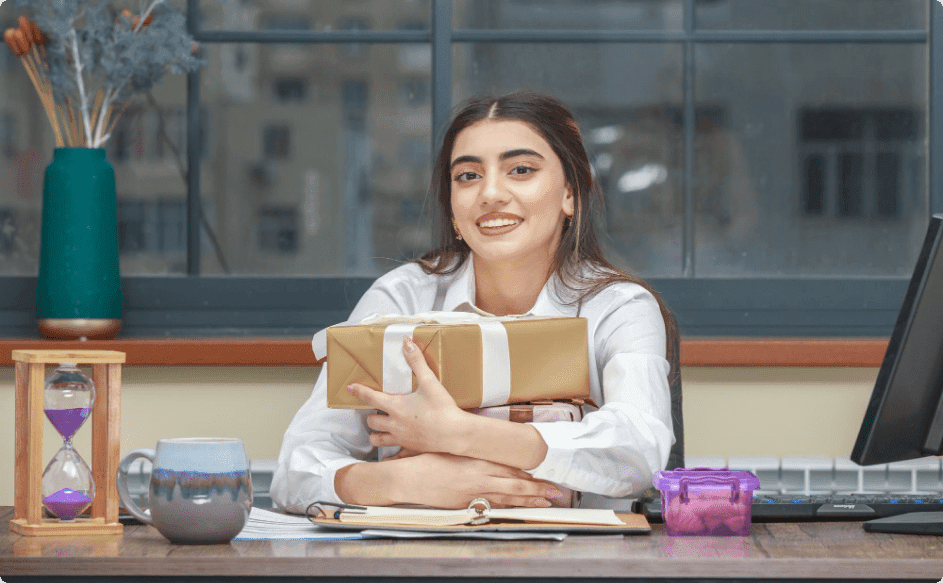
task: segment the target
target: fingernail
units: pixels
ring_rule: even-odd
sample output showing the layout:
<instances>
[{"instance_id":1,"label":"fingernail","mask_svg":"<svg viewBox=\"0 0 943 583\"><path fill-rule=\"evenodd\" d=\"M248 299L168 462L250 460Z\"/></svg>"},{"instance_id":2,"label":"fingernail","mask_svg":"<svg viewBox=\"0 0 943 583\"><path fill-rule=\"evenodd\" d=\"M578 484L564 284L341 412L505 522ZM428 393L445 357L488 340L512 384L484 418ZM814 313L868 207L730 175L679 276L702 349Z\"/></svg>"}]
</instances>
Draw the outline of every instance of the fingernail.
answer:
<instances>
[{"instance_id":1,"label":"fingernail","mask_svg":"<svg viewBox=\"0 0 943 583\"><path fill-rule=\"evenodd\" d=\"M348 391L352 393L353 393L354 389L352 385L348 385L347 388Z\"/></svg>"},{"instance_id":2,"label":"fingernail","mask_svg":"<svg viewBox=\"0 0 943 583\"><path fill-rule=\"evenodd\" d=\"M556 489L550 488L545 495L551 498L554 498L562 496L562 493Z\"/></svg>"},{"instance_id":3,"label":"fingernail","mask_svg":"<svg viewBox=\"0 0 943 583\"><path fill-rule=\"evenodd\" d=\"M541 507L548 507L552 504L547 500L542 498L539 498L535 500L535 505Z\"/></svg>"},{"instance_id":4,"label":"fingernail","mask_svg":"<svg viewBox=\"0 0 943 583\"><path fill-rule=\"evenodd\" d=\"M406 336L405 338L404 336L404 343L405 349L407 352L411 352L415 347L414 343L413 342L410 337Z\"/></svg>"}]
</instances>

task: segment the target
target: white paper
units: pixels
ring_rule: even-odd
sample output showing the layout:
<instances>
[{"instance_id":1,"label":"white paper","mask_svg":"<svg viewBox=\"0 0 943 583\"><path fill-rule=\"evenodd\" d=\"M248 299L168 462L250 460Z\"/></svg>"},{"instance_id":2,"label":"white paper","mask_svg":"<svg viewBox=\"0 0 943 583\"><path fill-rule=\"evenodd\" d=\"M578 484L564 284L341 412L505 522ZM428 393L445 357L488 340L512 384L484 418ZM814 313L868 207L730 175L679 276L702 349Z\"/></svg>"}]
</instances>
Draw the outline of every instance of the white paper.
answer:
<instances>
[{"instance_id":1,"label":"white paper","mask_svg":"<svg viewBox=\"0 0 943 583\"><path fill-rule=\"evenodd\" d=\"M279 513L252 507L244 529L233 540L357 540L368 538L359 532L338 531L325 528L314 524L306 517Z\"/></svg>"},{"instance_id":2,"label":"white paper","mask_svg":"<svg viewBox=\"0 0 943 583\"><path fill-rule=\"evenodd\" d=\"M422 531L410 531L375 529L368 529L361 532L366 536L380 538L418 539L423 538L468 538L492 540L550 540L561 541L567 537L567 533L533 532L489 532L479 531L457 532Z\"/></svg>"}]
</instances>

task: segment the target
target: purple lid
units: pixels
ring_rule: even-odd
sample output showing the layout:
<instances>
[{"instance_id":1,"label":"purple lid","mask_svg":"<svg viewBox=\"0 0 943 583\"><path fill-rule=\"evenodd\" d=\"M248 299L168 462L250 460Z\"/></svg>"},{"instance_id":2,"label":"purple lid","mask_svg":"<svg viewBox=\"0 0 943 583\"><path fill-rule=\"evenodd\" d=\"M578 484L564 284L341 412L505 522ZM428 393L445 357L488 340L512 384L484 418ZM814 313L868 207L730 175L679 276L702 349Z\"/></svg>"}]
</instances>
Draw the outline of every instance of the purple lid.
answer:
<instances>
[{"instance_id":1,"label":"purple lid","mask_svg":"<svg viewBox=\"0 0 943 583\"><path fill-rule=\"evenodd\" d=\"M654 473L653 480L655 487L660 491L679 491L683 485L688 488L703 490L715 489L719 487L729 487L737 484L737 490L756 490L760 488L760 482L756 475L748 471L737 470L701 468L680 468L669 471L658 471Z\"/></svg>"}]
</instances>

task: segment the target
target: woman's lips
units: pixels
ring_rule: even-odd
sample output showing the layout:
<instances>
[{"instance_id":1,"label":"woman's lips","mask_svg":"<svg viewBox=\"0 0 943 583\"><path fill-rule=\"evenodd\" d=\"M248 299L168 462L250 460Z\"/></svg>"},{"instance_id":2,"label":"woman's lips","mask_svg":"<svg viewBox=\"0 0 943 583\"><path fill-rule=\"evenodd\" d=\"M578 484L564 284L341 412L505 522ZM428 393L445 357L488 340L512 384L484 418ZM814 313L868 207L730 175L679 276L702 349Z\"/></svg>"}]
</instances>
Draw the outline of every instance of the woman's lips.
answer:
<instances>
[{"instance_id":1,"label":"woman's lips","mask_svg":"<svg viewBox=\"0 0 943 583\"><path fill-rule=\"evenodd\" d=\"M509 225L494 227L484 227L479 224L476 225L480 233L487 236L495 236L504 234L517 228L524 221L519 221Z\"/></svg>"}]
</instances>

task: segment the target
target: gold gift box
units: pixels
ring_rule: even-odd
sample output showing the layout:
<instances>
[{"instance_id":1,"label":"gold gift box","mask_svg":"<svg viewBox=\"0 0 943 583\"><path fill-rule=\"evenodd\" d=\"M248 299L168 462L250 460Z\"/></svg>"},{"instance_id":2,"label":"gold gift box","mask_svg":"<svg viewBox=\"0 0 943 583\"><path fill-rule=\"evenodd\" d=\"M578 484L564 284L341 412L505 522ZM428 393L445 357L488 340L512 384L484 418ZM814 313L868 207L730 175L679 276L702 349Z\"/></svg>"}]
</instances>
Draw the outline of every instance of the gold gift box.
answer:
<instances>
[{"instance_id":1,"label":"gold gift box","mask_svg":"<svg viewBox=\"0 0 943 583\"><path fill-rule=\"evenodd\" d=\"M507 333L511 375L509 404L539 400L588 397L590 392L586 318L524 318L501 321ZM463 324L421 324L412 332L413 341L422 352L430 368L453 397L459 407L464 409L482 407L482 334L478 325ZM345 388L352 383L358 383L382 391L383 356L384 324L336 325L327 329L328 390L327 397L329 408L370 409ZM412 390L416 390L416 377L412 376Z\"/></svg>"}]
</instances>

